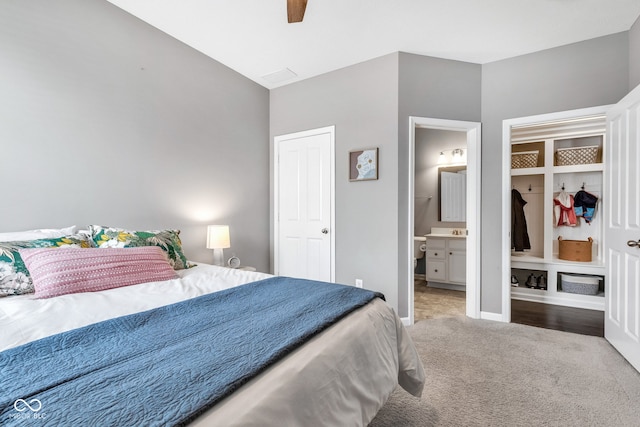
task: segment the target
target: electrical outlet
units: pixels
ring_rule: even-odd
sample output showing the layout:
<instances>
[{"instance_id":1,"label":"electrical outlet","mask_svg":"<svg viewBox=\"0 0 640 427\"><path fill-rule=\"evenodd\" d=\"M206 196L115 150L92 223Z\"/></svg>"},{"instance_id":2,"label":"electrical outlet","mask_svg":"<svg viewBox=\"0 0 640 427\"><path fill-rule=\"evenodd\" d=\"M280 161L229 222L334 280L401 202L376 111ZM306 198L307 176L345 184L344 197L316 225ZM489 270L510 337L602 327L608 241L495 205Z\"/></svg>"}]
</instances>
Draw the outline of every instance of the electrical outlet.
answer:
<instances>
[{"instance_id":1,"label":"electrical outlet","mask_svg":"<svg viewBox=\"0 0 640 427\"><path fill-rule=\"evenodd\" d=\"M359 288L363 288L363 280L361 279L356 279L355 282L355 286Z\"/></svg>"}]
</instances>

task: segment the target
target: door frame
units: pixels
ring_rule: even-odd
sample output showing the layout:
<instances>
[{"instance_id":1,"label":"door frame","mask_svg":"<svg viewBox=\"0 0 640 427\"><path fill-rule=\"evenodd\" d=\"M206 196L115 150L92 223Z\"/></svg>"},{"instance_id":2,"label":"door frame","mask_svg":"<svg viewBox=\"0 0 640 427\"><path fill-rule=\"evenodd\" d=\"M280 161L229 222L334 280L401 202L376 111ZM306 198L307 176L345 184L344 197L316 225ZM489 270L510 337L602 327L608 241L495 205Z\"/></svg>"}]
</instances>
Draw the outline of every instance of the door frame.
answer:
<instances>
[{"instance_id":1,"label":"door frame","mask_svg":"<svg viewBox=\"0 0 640 427\"><path fill-rule=\"evenodd\" d=\"M468 233L466 243L467 249L466 268L466 316L473 318L480 318L481 314L480 307L480 266L480 257L481 253L480 242L481 206L481 123L464 121L409 116L409 123L409 164L407 169L409 173L408 198L409 202L408 217L408 252L410 256L407 265L409 319L404 319L406 324L414 324L414 289L413 248L414 225L415 151L415 129L424 128L465 132L467 137L467 227Z\"/></svg>"},{"instance_id":2,"label":"door frame","mask_svg":"<svg viewBox=\"0 0 640 427\"><path fill-rule=\"evenodd\" d=\"M606 105L565 111L523 117L503 120L502 143L502 246L501 264L502 268L501 278L502 288L502 312L499 321L511 323L511 284L510 280L511 272L511 177L511 128L515 126L530 125L541 123L568 120L589 116L606 114L611 105Z\"/></svg>"},{"instance_id":3,"label":"door frame","mask_svg":"<svg viewBox=\"0 0 640 427\"><path fill-rule=\"evenodd\" d=\"M330 222L329 226L330 248L330 281L335 283L335 175L335 125L275 136L273 149L274 153L273 165L274 165L273 175L274 179L273 190L273 270L275 275L279 274L278 268L279 268L279 201L279 157L280 143L287 140L296 139L325 134L329 134L330 138L330 157L329 164L330 186Z\"/></svg>"}]
</instances>

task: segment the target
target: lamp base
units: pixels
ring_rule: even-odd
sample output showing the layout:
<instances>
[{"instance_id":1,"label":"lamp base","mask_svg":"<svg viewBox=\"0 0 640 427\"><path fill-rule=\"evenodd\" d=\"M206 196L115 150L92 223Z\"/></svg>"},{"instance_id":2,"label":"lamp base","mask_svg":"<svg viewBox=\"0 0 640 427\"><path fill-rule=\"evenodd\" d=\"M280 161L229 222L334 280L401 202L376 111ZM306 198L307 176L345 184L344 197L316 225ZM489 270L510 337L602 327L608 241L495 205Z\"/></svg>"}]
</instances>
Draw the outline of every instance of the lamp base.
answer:
<instances>
[{"instance_id":1,"label":"lamp base","mask_svg":"<svg viewBox=\"0 0 640 427\"><path fill-rule=\"evenodd\" d=\"M213 249L213 265L220 266L224 266L224 260L223 249Z\"/></svg>"}]
</instances>

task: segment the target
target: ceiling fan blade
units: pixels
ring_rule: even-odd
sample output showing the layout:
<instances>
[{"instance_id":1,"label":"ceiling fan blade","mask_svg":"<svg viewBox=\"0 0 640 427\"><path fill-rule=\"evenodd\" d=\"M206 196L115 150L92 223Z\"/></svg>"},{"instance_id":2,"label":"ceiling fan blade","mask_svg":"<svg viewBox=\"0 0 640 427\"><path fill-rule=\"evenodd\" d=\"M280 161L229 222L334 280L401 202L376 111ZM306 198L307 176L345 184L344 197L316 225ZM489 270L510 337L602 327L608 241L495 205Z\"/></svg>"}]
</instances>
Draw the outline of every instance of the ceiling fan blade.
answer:
<instances>
[{"instance_id":1,"label":"ceiling fan blade","mask_svg":"<svg viewBox=\"0 0 640 427\"><path fill-rule=\"evenodd\" d=\"M288 22L290 23L301 22L303 19L307 3L307 0L287 0L287 4Z\"/></svg>"}]
</instances>

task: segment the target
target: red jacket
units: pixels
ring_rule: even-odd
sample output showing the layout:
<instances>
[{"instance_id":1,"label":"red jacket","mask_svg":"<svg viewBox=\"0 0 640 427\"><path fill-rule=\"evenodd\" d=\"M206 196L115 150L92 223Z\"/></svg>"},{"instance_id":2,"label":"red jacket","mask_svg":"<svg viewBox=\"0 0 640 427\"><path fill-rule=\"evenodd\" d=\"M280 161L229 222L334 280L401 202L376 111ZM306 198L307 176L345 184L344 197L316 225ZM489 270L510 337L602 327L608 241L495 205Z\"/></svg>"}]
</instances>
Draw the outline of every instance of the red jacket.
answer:
<instances>
[{"instance_id":1,"label":"red jacket","mask_svg":"<svg viewBox=\"0 0 640 427\"><path fill-rule=\"evenodd\" d=\"M574 209L574 197L563 191L553 200L554 206L555 222L556 226L577 226L577 218Z\"/></svg>"}]
</instances>

